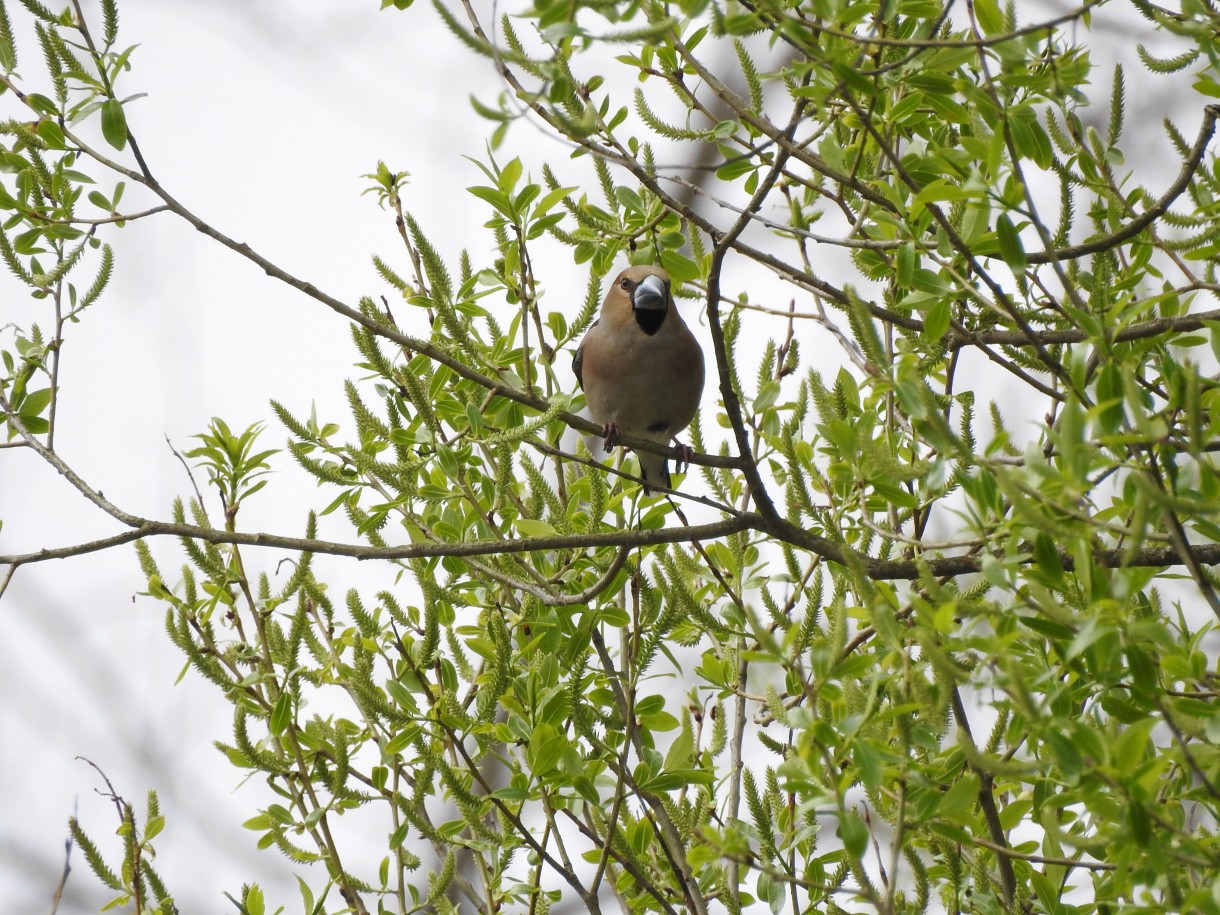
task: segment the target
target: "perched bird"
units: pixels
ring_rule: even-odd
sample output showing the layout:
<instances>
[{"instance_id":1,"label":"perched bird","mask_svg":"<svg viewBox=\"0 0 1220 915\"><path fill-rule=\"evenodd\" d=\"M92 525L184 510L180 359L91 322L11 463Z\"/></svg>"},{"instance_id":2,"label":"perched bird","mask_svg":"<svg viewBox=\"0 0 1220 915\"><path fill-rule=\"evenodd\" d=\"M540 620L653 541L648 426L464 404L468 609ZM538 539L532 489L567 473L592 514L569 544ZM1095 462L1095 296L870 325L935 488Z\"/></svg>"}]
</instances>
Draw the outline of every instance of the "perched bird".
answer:
<instances>
[{"instance_id":1,"label":"perched bird","mask_svg":"<svg viewBox=\"0 0 1220 915\"><path fill-rule=\"evenodd\" d=\"M610 451L622 433L666 444L691 423L698 409L705 378L704 357L701 347L678 312L671 294L668 274L654 266L632 266L620 273L606 295L599 317L587 332L574 357L573 368L594 420L602 425L605 449ZM640 452L638 458L644 483L671 487L667 456ZM679 463L690 463L691 447L678 443L676 453Z\"/></svg>"}]
</instances>

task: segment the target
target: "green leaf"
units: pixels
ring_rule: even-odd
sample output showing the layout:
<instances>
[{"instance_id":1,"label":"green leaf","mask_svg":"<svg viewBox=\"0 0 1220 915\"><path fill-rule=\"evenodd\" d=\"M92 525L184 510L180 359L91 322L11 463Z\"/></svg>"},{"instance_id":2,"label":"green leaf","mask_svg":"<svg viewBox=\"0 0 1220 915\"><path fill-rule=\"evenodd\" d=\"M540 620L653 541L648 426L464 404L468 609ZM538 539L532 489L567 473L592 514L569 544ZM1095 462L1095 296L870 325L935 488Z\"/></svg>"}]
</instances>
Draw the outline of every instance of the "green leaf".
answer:
<instances>
[{"instance_id":1,"label":"green leaf","mask_svg":"<svg viewBox=\"0 0 1220 915\"><path fill-rule=\"evenodd\" d=\"M758 395L754 398L753 407L756 412L762 412L771 407L775 404L781 391L781 387L780 382L774 379L770 379L760 387Z\"/></svg>"},{"instance_id":2,"label":"green leaf","mask_svg":"<svg viewBox=\"0 0 1220 915\"><path fill-rule=\"evenodd\" d=\"M243 902L248 915L265 915L265 903L263 891L256 883L248 887L244 896Z\"/></svg>"},{"instance_id":3,"label":"green leaf","mask_svg":"<svg viewBox=\"0 0 1220 915\"><path fill-rule=\"evenodd\" d=\"M303 878L296 876L303 903L303 911L304 915L316 915L313 892ZM404 826L409 825L404 822Z\"/></svg>"},{"instance_id":4,"label":"green leaf","mask_svg":"<svg viewBox=\"0 0 1220 915\"><path fill-rule=\"evenodd\" d=\"M1119 771L1127 775L1134 775L1143 766L1151 745L1150 734L1157 721L1150 717L1130 724L1119 733L1111 748L1111 764Z\"/></svg>"},{"instance_id":5,"label":"green leaf","mask_svg":"<svg viewBox=\"0 0 1220 915\"><path fill-rule=\"evenodd\" d=\"M288 690L282 690L277 700L269 720L269 729L272 734L281 734L288 727L292 717L292 704L291 695Z\"/></svg>"},{"instance_id":6,"label":"green leaf","mask_svg":"<svg viewBox=\"0 0 1220 915\"><path fill-rule=\"evenodd\" d=\"M514 521L514 526L523 537L550 537L555 536L559 533L554 526L547 522L541 520L526 518L520 518Z\"/></svg>"},{"instance_id":7,"label":"green leaf","mask_svg":"<svg viewBox=\"0 0 1220 915\"><path fill-rule=\"evenodd\" d=\"M1145 805L1130 798L1127 805L1128 819L1132 834L1139 846L1146 848L1152 838L1152 819Z\"/></svg>"},{"instance_id":8,"label":"green leaf","mask_svg":"<svg viewBox=\"0 0 1220 915\"><path fill-rule=\"evenodd\" d=\"M863 784L870 789L876 788L881 782L883 770L882 757L878 749L869 741L862 739L857 739L852 746L853 758Z\"/></svg>"},{"instance_id":9,"label":"green leaf","mask_svg":"<svg viewBox=\"0 0 1220 915\"><path fill-rule=\"evenodd\" d=\"M924 320L923 335L924 339L933 342L943 339L948 332L951 322L951 301L946 298L939 298L924 314Z\"/></svg>"},{"instance_id":10,"label":"green leaf","mask_svg":"<svg viewBox=\"0 0 1220 915\"><path fill-rule=\"evenodd\" d=\"M677 282L692 282L701 278L701 271L699 267L694 261L674 250L667 249L660 252L661 265L669 274L672 279Z\"/></svg>"},{"instance_id":11,"label":"green leaf","mask_svg":"<svg viewBox=\"0 0 1220 915\"><path fill-rule=\"evenodd\" d=\"M540 776L546 776L550 774L568 746L568 740L550 724L543 722L536 726L530 736L527 751L531 771Z\"/></svg>"},{"instance_id":12,"label":"green leaf","mask_svg":"<svg viewBox=\"0 0 1220 915\"><path fill-rule=\"evenodd\" d=\"M911 207L912 217L918 216L922 209L929 204L943 202L949 202L967 199L975 194L967 188L960 181L947 179L939 179L928 184L920 190L912 202Z\"/></svg>"},{"instance_id":13,"label":"green leaf","mask_svg":"<svg viewBox=\"0 0 1220 915\"><path fill-rule=\"evenodd\" d=\"M542 196L536 203L534 207L533 214L534 218L539 218L547 213L554 205L573 193L579 189L576 187L559 187Z\"/></svg>"},{"instance_id":14,"label":"green leaf","mask_svg":"<svg viewBox=\"0 0 1220 915\"><path fill-rule=\"evenodd\" d=\"M914 281L916 267L918 266L918 258L914 242L907 242L898 249L896 256L896 279L899 285L908 289L912 288Z\"/></svg>"},{"instance_id":15,"label":"green leaf","mask_svg":"<svg viewBox=\"0 0 1220 915\"><path fill-rule=\"evenodd\" d=\"M1069 784L1074 784L1078 778L1084 766L1084 761L1080 751L1075 743L1067 735L1055 730L1050 730L1044 734L1044 739L1062 771Z\"/></svg>"},{"instance_id":16,"label":"green leaf","mask_svg":"<svg viewBox=\"0 0 1220 915\"><path fill-rule=\"evenodd\" d=\"M847 810L840 813L838 826L836 831L847 852L854 857L859 858L865 854L869 838L868 826L855 810Z\"/></svg>"},{"instance_id":17,"label":"green leaf","mask_svg":"<svg viewBox=\"0 0 1220 915\"><path fill-rule=\"evenodd\" d=\"M678 728L680 723L676 717L667 711L661 710L655 712L640 715L641 728L651 731L665 732Z\"/></svg>"},{"instance_id":18,"label":"green leaf","mask_svg":"<svg viewBox=\"0 0 1220 915\"><path fill-rule=\"evenodd\" d=\"M1125 415L1124 410L1125 391L1121 368L1112 361L1107 360L1102 365L1098 374L1097 387L1097 397L1098 421L1105 434L1114 434L1120 430Z\"/></svg>"},{"instance_id":19,"label":"green leaf","mask_svg":"<svg viewBox=\"0 0 1220 915\"><path fill-rule=\"evenodd\" d=\"M1036 566L1046 582L1053 587L1060 588L1064 586L1064 569L1056 542L1051 536L1045 533L1039 533L1034 542L1033 558Z\"/></svg>"},{"instance_id":20,"label":"green leaf","mask_svg":"<svg viewBox=\"0 0 1220 915\"><path fill-rule=\"evenodd\" d=\"M694 747L692 733L684 728L674 740L666 754L664 768L669 771L685 768L689 762Z\"/></svg>"},{"instance_id":21,"label":"green leaf","mask_svg":"<svg viewBox=\"0 0 1220 915\"><path fill-rule=\"evenodd\" d=\"M128 131L123 104L115 99L109 99L102 104L101 111L101 127L103 136L110 145L119 150L124 149L127 143Z\"/></svg>"},{"instance_id":22,"label":"green leaf","mask_svg":"<svg viewBox=\"0 0 1220 915\"><path fill-rule=\"evenodd\" d=\"M19 412L23 420L39 416L44 412L51 400L52 392L51 388L44 388L29 393L20 401Z\"/></svg>"},{"instance_id":23,"label":"green leaf","mask_svg":"<svg viewBox=\"0 0 1220 915\"><path fill-rule=\"evenodd\" d=\"M53 120L45 118L39 121L36 131L38 135L51 149L60 150L66 149L66 142L62 128Z\"/></svg>"},{"instance_id":24,"label":"green leaf","mask_svg":"<svg viewBox=\"0 0 1220 915\"><path fill-rule=\"evenodd\" d=\"M997 219L996 232L1001 258L1016 271L1026 268L1028 261L1019 234L1007 213L1001 213Z\"/></svg>"},{"instance_id":25,"label":"green leaf","mask_svg":"<svg viewBox=\"0 0 1220 915\"><path fill-rule=\"evenodd\" d=\"M1201 94L1210 97L1220 98L1220 86L1211 75L1205 72L1200 74L1193 85L1194 89Z\"/></svg>"},{"instance_id":26,"label":"green leaf","mask_svg":"<svg viewBox=\"0 0 1220 915\"><path fill-rule=\"evenodd\" d=\"M150 841L162 832L165 825L165 817L162 815L156 815L149 818L145 825L143 840L146 842Z\"/></svg>"},{"instance_id":27,"label":"green leaf","mask_svg":"<svg viewBox=\"0 0 1220 915\"><path fill-rule=\"evenodd\" d=\"M973 819L971 813L978 802L980 785L978 776L971 772L966 772L944 794L936 808L936 815L946 820L962 825L968 825Z\"/></svg>"},{"instance_id":28,"label":"green leaf","mask_svg":"<svg viewBox=\"0 0 1220 915\"><path fill-rule=\"evenodd\" d=\"M382 751L384 756L389 757L397 756L415 741L418 736L418 727L407 727L385 743ZM411 704L408 708L414 708L414 703Z\"/></svg>"},{"instance_id":29,"label":"green leaf","mask_svg":"<svg viewBox=\"0 0 1220 915\"><path fill-rule=\"evenodd\" d=\"M620 205L629 212L641 215L645 214L645 206L641 197L633 190L624 186L616 186L614 193L615 198Z\"/></svg>"},{"instance_id":30,"label":"green leaf","mask_svg":"<svg viewBox=\"0 0 1220 915\"><path fill-rule=\"evenodd\" d=\"M764 872L759 872L756 885L759 899L765 900L772 915L777 915L788 910L787 904L788 900L788 892L786 883L782 880L773 878Z\"/></svg>"},{"instance_id":31,"label":"green leaf","mask_svg":"<svg viewBox=\"0 0 1220 915\"><path fill-rule=\"evenodd\" d=\"M513 189L523 173L523 166L519 158L515 158L506 164L500 173L498 180L499 187L506 194L510 193Z\"/></svg>"},{"instance_id":32,"label":"green leaf","mask_svg":"<svg viewBox=\"0 0 1220 915\"><path fill-rule=\"evenodd\" d=\"M501 190L485 186L474 186L466 188L468 192L488 203L498 211L510 219L515 218L515 212L509 199Z\"/></svg>"},{"instance_id":33,"label":"green leaf","mask_svg":"<svg viewBox=\"0 0 1220 915\"><path fill-rule=\"evenodd\" d=\"M974 0L974 10L980 27L986 37L1004 33L1006 25L1004 16L997 0Z\"/></svg>"},{"instance_id":34,"label":"green leaf","mask_svg":"<svg viewBox=\"0 0 1220 915\"><path fill-rule=\"evenodd\" d=\"M746 174L754 173L759 166L752 158L743 156L731 159L717 169L716 176L721 181L730 182Z\"/></svg>"}]
</instances>

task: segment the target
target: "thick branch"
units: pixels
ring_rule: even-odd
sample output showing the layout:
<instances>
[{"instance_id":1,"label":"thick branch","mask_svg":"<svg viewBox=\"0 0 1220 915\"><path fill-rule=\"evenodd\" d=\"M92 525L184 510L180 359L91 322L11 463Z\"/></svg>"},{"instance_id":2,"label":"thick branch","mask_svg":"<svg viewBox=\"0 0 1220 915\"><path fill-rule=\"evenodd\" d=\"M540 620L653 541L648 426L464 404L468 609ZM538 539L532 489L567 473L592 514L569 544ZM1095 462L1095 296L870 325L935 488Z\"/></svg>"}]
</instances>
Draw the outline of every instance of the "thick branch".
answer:
<instances>
[{"instance_id":1,"label":"thick branch","mask_svg":"<svg viewBox=\"0 0 1220 915\"><path fill-rule=\"evenodd\" d=\"M20 554L0 555L0 565L19 566L89 554L149 537L168 536L198 540L216 545L229 544L272 548L369 560L481 556L609 547L641 547L715 539L751 530L842 565L848 552L839 544L784 521L769 522L757 513L747 513L709 524L649 530L625 530L504 540L485 540L454 543L430 543L380 547L259 532L226 531L186 524L137 518L132 529L97 540ZM970 556L929 558L920 563L913 560L884 560L857 555L851 559L872 580L915 580L926 570L935 577L954 577L981 572L981 562ZM1171 546L1145 548L1128 557L1120 547L1096 551L1093 562L1107 568L1142 567L1165 568L1183 565L1183 557ZM1220 566L1220 544L1191 544L1186 552L1198 565ZM1074 571L1074 557L1061 552L1060 558L1065 571Z\"/></svg>"},{"instance_id":2,"label":"thick branch","mask_svg":"<svg viewBox=\"0 0 1220 915\"><path fill-rule=\"evenodd\" d=\"M148 537L169 536L198 540L216 545L227 544L275 548L299 552L351 557L360 560L397 560L413 558L464 557L542 552L566 549L595 549L601 547L639 547L719 538L750 529L760 530L761 517L746 514L710 524L649 530L622 530L591 534L576 534L504 540L484 540L455 543L429 543L382 547L256 532L227 531L174 522L139 519L132 529L112 536L70 546L43 549L25 554L0 555L0 564L22 565L88 554Z\"/></svg>"},{"instance_id":3,"label":"thick branch","mask_svg":"<svg viewBox=\"0 0 1220 915\"><path fill-rule=\"evenodd\" d=\"M747 205L734 224L722 235L716 237L707 279L707 311L722 399L734 436L752 500L764 517L771 521L779 521L780 517L753 458L739 398L733 384L733 377L719 312L721 298L720 281L725 256L749 223L751 215L759 209L777 180L788 158L786 147L781 147L772 166ZM798 102L784 135L790 140L800 122L805 107Z\"/></svg>"}]
</instances>

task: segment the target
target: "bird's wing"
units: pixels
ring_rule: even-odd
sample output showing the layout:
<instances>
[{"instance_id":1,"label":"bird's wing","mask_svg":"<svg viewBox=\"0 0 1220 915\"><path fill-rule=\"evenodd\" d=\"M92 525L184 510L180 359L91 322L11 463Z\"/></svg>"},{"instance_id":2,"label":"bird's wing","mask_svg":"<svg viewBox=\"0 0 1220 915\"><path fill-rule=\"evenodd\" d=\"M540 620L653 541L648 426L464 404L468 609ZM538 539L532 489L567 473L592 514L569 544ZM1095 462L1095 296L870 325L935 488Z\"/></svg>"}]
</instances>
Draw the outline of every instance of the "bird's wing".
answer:
<instances>
[{"instance_id":1,"label":"bird's wing","mask_svg":"<svg viewBox=\"0 0 1220 915\"><path fill-rule=\"evenodd\" d=\"M585 343L588 338L588 332L586 332L586 336L579 345L575 354L574 354L572 367L578 384L582 390L584 390L583 369L584 353ZM597 326L598 321L594 321L589 329L590 331Z\"/></svg>"}]
</instances>

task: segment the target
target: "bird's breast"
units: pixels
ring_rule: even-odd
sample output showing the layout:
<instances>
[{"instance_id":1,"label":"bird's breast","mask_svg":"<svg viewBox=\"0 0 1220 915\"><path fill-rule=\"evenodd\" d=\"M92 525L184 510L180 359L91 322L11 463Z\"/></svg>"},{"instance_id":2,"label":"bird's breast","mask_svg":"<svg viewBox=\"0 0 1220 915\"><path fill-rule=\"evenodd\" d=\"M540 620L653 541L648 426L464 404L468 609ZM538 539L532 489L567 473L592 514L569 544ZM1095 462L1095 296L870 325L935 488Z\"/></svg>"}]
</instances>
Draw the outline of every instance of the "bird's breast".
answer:
<instances>
[{"instance_id":1,"label":"bird's breast","mask_svg":"<svg viewBox=\"0 0 1220 915\"><path fill-rule=\"evenodd\" d=\"M586 399L593 418L600 423L615 423L624 434L665 440L688 426L697 411L704 380L703 352L686 326L679 322L665 327L655 335L647 335L633 328L628 332L614 332L602 322L590 330L584 349L583 365Z\"/></svg>"}]
</instances>

